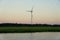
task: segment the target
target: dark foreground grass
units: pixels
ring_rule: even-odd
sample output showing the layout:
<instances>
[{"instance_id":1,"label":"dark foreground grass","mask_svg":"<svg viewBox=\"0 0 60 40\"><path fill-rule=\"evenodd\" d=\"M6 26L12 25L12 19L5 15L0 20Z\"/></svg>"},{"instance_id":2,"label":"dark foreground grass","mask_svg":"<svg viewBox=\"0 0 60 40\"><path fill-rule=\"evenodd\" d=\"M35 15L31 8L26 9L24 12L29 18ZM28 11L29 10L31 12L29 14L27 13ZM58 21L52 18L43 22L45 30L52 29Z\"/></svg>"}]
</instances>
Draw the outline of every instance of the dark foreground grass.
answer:
<instances>
[{"instance_id":1,"label":"dark foreground grass","mask_svg":"<svg viewBox=\"0 0 60 40\"><path fill-rule=\"evenodd\" d=\"M31 32L60 32L60 27L0 27L0 33L25 33L28 32L26 33Z\"/></svg>"}]
</instances>

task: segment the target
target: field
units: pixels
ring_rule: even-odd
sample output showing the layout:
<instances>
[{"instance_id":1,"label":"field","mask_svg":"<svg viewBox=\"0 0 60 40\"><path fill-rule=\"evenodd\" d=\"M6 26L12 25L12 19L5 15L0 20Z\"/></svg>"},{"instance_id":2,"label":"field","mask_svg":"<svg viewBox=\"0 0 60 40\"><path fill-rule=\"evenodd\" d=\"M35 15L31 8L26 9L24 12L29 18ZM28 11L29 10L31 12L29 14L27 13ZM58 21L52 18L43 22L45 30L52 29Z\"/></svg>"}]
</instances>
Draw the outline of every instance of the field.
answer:
<instances>
[{"instance_id":1,"label":"field","mask_svg":"<svg viewBox=\"0 0 60 40\"><path fill-rule=\"evenodd\" d=\"M32 32L60 32L60 27L35 27L37 26L33 27L27 27L29 26L25 27L27 26L23 27L16 27L18 26L12 27L13 26L9 27L11 26L7 27L0 27L0 33L19 33Z\"/></svg>"}]
</instances>

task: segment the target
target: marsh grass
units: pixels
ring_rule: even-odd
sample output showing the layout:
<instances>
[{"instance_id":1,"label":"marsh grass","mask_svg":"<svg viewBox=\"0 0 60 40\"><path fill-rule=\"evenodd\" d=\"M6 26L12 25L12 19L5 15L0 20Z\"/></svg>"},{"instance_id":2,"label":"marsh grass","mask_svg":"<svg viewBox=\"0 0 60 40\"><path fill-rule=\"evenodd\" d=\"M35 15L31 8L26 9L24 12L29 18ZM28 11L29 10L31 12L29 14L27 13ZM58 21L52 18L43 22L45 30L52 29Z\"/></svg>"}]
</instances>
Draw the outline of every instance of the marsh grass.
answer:
<instances>
[{"instance_id":1,"label":"marsh grass","mask_svg":"<svg viewBox=\"0 0 60 40\"><path fill-rule=\"evenodd\" d=\"M27 26L23 27L19 27L15 26L17 27L0 27L0 33L19 33L24 32L22 33L27 32L60 32L60 27L25 27Z\"/></svg>"}]
</instances>

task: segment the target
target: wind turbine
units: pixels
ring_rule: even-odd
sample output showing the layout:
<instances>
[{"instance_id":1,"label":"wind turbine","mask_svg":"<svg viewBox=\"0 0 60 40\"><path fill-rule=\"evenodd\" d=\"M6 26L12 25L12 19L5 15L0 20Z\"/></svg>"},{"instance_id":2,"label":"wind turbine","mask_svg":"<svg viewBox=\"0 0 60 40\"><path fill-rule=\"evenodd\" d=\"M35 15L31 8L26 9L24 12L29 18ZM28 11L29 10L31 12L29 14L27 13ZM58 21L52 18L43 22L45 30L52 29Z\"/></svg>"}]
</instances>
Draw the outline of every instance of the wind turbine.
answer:
<instances>
[{"instance_id":1,"label":"wind turbine","mask_svg":"<svg viewBox=\"0 0 60 40\"><path fill-rule=\"evenodd\" d=\"M32 23L33 19L32 21L33 15L33 9L35 7L32 7L32 9L30 11L26 11L31 13L31 25ZM30 40L34 39L32 37L33 34L31 32L31 36Z\"/></svg>"},{"instance_id":2,"label":"wind turbine","mask_svg":"<svg viewBox=\"0 0 60 40\"><path fill-rule=\"evenodd\" d=\"M30 11L26 11L31 13L31 25L32 23L33 19L32 21L33 15L33 9L35 7L32 7L32 9Z\"/></svg>"}]
</instances>

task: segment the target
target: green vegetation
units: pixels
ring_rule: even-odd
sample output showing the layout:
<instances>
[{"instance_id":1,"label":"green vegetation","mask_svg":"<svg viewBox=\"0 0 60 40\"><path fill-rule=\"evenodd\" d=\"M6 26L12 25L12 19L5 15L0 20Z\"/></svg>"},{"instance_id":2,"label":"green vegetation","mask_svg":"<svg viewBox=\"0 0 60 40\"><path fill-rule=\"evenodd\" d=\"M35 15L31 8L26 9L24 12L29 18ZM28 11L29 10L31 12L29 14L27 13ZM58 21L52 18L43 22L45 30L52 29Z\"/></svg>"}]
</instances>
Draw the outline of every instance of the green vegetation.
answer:
<instances>
[{"instance_id":1,"label":"green vegetation","mask_svg":"<svg viewBox=\"0 0 60 40\"><path fill-rule=\"evenodd\" d=\"M55 23L55 25L45 24L23 24L11 23L3 23L1 24L0 25L0 33L20 33L33 32L60 32L60 25L56 25Z\"/></svg>"},{"instance_id":2,"label":"green vegetation","mask_svg":"<svg viewBox=\"0 0 60 40\"><path fill-rule=\"evenodd\" d=\"M19 33L24 32L22 33L29 32L60 32L60 27L36 27L38 26L34 27L25 27L27 26L23 27L18 27L14 26L16 27L12 27L8 26L10 27L0 27L0 33Z\"/></svg>"}]
</instances>

